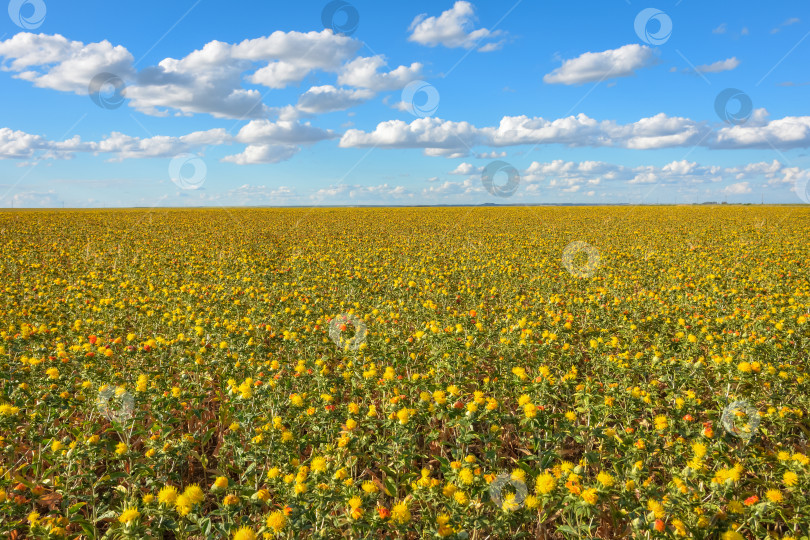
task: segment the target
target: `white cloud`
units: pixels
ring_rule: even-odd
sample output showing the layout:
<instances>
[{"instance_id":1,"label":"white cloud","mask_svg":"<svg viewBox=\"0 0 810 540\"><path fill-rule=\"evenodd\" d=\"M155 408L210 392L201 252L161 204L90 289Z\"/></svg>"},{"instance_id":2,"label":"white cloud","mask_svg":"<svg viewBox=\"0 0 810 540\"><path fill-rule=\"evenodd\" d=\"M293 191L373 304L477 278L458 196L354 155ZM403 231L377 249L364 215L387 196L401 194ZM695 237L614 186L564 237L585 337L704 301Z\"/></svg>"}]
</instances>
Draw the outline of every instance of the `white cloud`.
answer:
<instances>
[{"instance_id":1,"label":"white cloud","mask_svg":"<svg viewBox=\"0 0 810 540\"><path fill-rule=\"evenodd\" d=\"M620 182L628 185L645 184L672 184L687 185L721 181L726 171L716 166L704 166L684 160L670 162L662 166L643 166L631 167L599 161L590 161L576 162L560 160L554 160L550 162L534 162L521 174L521 181L530 186L540 184L550 187L564 187L570 190L576 186L596 186L606 182ZM529 191L537 191L537 187Z\"/></svg>"},{"instance_id":2,"label":"white cloud","mask_svg":"<svg viewBox=\"0 0 810 540\"><path fill-rule=\"evenodd\" d=\"M653 117L645 118L631 124L620 125L612 121L597 121L583 114L552 120L536 117L519 116L502 118L498 126L478 128L467 122L456 122L433 117L416 119L409 124L400 120L392 120L379 123L371 133L355 129L346 130L340 142L340 147L420 148L431 149L429 155L467 154L470 148L481 145L498 147L531 144L564 144L570 146L612 146L641 149L681 146L696 143L705 132L707 128L687 118L669 117L662 112Z\"/></svg>"},{"instance_id":3,"label":"white cloud","mask_svg":"<svg viewBox=\"0 0 810 540\"><path fill-rule=\"evenodd\" d=\"M31 82L34 86L83 95L87 95L90 82L99 72L110 72L123 79L131 78L134 73L132 56L123 46L114 46L106 40L96 43L84 44L78 41L70 41L61 35L50 35L21 32L7 40L0 42L0 55L3 59L2 70L15 73L14 77Z\"/></svg>"},{"instance_id":4,"label":"white cloud","mask_svg":"<svg viewBox=\"0 0 810 540\"><path fill-rule=\"evenodd\" d=\"M478 193L485 193L485 189L480 179L468 178L461 182L455 182L447 181L441 184L429 186L423 190L422 195L428 197L443 196L466 195L470 195Z\"/></svg>"},{"instance_id":5,"label":"white cloud","mask_svg":"<svg viewBox=\"0 0 810 540\"><path fill-rule=\"evenodd\" d=\"M386 183L372 186L341 184L320 189L311 195L309 199L326 204L340 204L345 202L354 203L377 203L381 201L399 201L413 197L413 193L403 186L391 186Z\"/></svg>"},{"instance_id":6,"label":"white cloud","mask_svg":"<svg viewBox=\"0 0 810 540\"><path fill-rule=\"evenodd\" d=\"M262 94L257 90L243 87L242 80L276 89L298 82L312 71L319 70L337 73L362 45L360 41L324 30L320 32L275 32L268 36L243 41L235 45L215 40L179 59L166 58L157 64L136 73L131 53L122 46L114 46L107 41L85 44L78 41L69 41L61 35L20 33L0 43L0 56L3 70L13 72L15 77L30 81L36 86L86 95L91 79L101 72L109 72L123 80L126 85L124 92L130 106L143 113L158 116L204 113L223 118L266 118L274 111L262 103Z\"/></svg>"},{"instance_id":7,"label":"white cloud","mask_svg":"<svg viewBox=\"0 0 810 540\"><path fill-rule=\"evenodd\" d=\"M269 188L264 185L256 185L244 184L236 188L220 193L204 193L203 198L208 201L217 201L221 204L229 204L252 205L263 204L267 205L280 204L288 204L296 202L300 197L296 190L285 186L280 186L276 188Z\"/></svg>"},{"instance_id":8,"label":"white cloud","mask_svg":"<svg viewBox=\"0 0 810 540\"><path fill-rule=\"evenodd\" d=\"M469 163L464 162L459 165L452 171L448 174L459 175L467 175L479 173L482 171L482 168L476 167Z\"/></svg>"},{"instance_id":9,"label":"white cloud","mask_svg":"<svg viewBox=\"0 0 810 540\"><path fill-rule=\"evenodd\" d=\"M439 45L451 48L460 48L470 49L476 46L481 40L498 36L503 34L499 31L491 31L485 28L474 29L475 13L474 6L469 2L461 0L455 2L451 9L444 11L441 15L428 17L426 13L421 14L414 19L409 27L411 34L407 40L431 47ZM501 47L501 43L494 44L490 43L481 47L478 51L485 52Z\"/></svg>"},{"instance_id":10,"label":"white cloud","mask_svg":"<svg viewBox=\"0 0 810 540\"><path fill-rule=\"evenodd\" d=\"M695 66L695 72L700 73L714 73L732 70L739 66L740 62L735 56L727 59L715 62L711 64Z\"/></svg>"},{"instance_id":11,"label":"white cloud","mask_svg":"<svg viewBox=\"0 0 810 540\"><path fill-rule=\"evenodd\" d=\"M54 208L62 206L62 201L52 189L46 192L28 192L18 193L11 197L14 208Z\"/></svg>"},{"instance_id":12,"label":"white cloud","mask_svg":"<svg viewBox=\"0 0 810 540\"><path fill-rule=\"evenodd\" d=\"M735 183L728 186L723 189L723 193L731 195L738 195L747 194L753 192L748 182L741 182L739 183Z\"/></svg>"},{"instance_id":13,"label":"white cloud","mask_svg":"<svg viewBox=\"0 0 810 540\"><path fill-rule=\"evenodd\" d=\"M369 89L376 92L401 89L411 82L420 78L422 67L421 63L414 62L408 67L399 65L396 69L386 72L380 72L380 69L386 65L384 57L380 54L372 57L358 57L347 63L342 67L337 79L338 84Z\"/></svg>"},{"instance_id":14,"label":"white cloud","mask_svg":"<svg viewBox=\"0 0 810 540\"><path fill-rule=\"evenodd\" d=\"M305 93L300 95L298 100L297 109L303 112L311 114L318 114L335 111L343 110L363 103L374 97L375 94L370 90L362 89L353 90L341 88L337 88L331 85L310 87Z\"/></svg>"},{"instance_id":15,"label":"white cloud","mask_svg":"<svg viewBox=\"0 0 810 540\"><path fill-rule=\"evenodd\" d=\"M496 51L502 49L503 45L505 44L506 40L500 40L500 41L488 43L477 49L479 53L480 52L491 52Z\"/></svg>"},{"instance_id":16,"label":"white cloud","mask_svg":"<svg viewBox=\"0 0 810 540\"><path fill-rule=\"evenodd\" d=\"M280 89L301 81L310 71L310 67L303 65L282 61L271 62L266 66L259 69L247 79L254 84L259 84L274 89Z\"/></svg>"},{"instance_id":17,"label":"white cloud","mask_svg":"<svg viewBox=\"0 0 810 540\"><path fill-rule=\"evenodd\" d=\"M723 127L718 132L713 146L720 148L769 148L773 147L781 149L798 148L805 148L810 146L810 115L801 117L786 117L768 122L763 125L750 125L746 124Z\"/></svg>"},{"instance_id":18,"label":"white cloud","mask_svg":"<svg viewBox=\"0 0 810 540\"><path fill-rule=\"evenodd\" d=\"M221 161L240 165L255 164L276 163L288 160L300 151L300 147L289 145L273 145L266 144L262 145L248 145L241 153L223 157Z\"/></svg>"},{"instance_id":19,"label":"white cloud","mask_svg":"<svg viewBox=\"0 0 810 540\"><path fill-rule=\"evenodd\" d=\"M251 121L240 129L236 137L237 142L253 144L311 144L323 140L334 138L339 136L330 130L325 130L312 126L308 123L303 123L281 120L274 122L264 119Z\"/></svg>"},{"instance_id":20,"label":"white cloud","mask_svg":"<svg viewBox=\"0 0 810 540\"><path fill-rule=\"evenodd\" d=\"M114 154L110 161L119 161L135 158L156 158L173 157L180 153L189 152L202 145L213 145L226 144L231 141L231 137L222 129L216 129L205 132L196 132L182 137L162 136L156 136L142 139L114 131L99 142L88 143L94 153L103 153Z\"/></svg>"},{"instance_id":21,"label":"white cloud","mask_svg":"<svg viewBox=\"0 0 810 540\"><path fill-rule=\"evenodd\" d=\"M456 159L463 158L467 157L469 153L465 149L441 148L426 148L422 151L424 155L430 157L444 157L450 159Z\"/></svg>"},{"instance_id":22,"label":"white cloud","mask_svg":"<svg viewBox=\"0 0 810 540\"><path fill-rule=\"evenodd\" d=\"M720 25L712 30L712 33L717 34L722 34L726 33L727 29L727 24L725 23L721 23Z\"/></svg>"},{"instance_id":23,"label":"white cloud","mask_svg":"<svg viewBox=\"0 0 810 540\"><path fill-rule=\"evenodd\" d=\"M479 159L495 159L504 157L507 155L505 151L500 152L492 151L491 152L475 153L475 157Z\"/></svg>"},{"instance_id":24,"label":"white cloud","mask_svg":"<svg viewBox=\"0 0 810 540\"><path fill-rule=\"evenodd\" d=\"M772 35L781 31L782 27L786 27L800 22L800 19L796 17L792 17L782 22L779 27L776 27L771 30Z\"/></svg>"},{"instance_id":25,"label":"white cloud","mask_svg":"<svg viewBox=\"0 0 810 540\"><path fill-rule=\"evenodd\" d=\"M570 85L634 75L636 70L654 65L656 63L656 59L651 48L637 44L629 44L616 49L599 52L586 52L578 57L564 61L562 65L543 77L544 83Z\"/></svg>"}]
</instances>

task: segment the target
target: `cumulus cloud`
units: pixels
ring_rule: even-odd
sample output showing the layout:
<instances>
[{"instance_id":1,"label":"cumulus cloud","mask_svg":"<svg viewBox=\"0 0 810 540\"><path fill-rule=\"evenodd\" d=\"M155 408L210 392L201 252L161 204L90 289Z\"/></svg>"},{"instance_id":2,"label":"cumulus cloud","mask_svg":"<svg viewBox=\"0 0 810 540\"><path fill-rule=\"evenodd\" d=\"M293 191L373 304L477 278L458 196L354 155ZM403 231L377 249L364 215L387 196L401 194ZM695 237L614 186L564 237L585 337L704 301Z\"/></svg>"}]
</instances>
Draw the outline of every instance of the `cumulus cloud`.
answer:
<instances>
[{"instance_id":1,"label":"cumulus cloud","mask_svg":"<svg viewBox=\"0 0 810 540\"><path fill-rule=\"evenodd\" d=\"M456 122L433 117L416 119L409 124L401 120L381 121L371 133L355 129L348 130L341 139L340 147L370 147L443 149L444 153L460 152L466 154L469 148L480 145L499 147L529 144L564 144L570 146L614 146L638 149L659 148L694 144L708 128L687 118L669 117L661 113L653 117L643 119L631 124L620 125L612 121L598 121L583 114L552 120L536 117L519 116L502 118L498 126L479 128L467 122Z\"/></svg>"},{"instance_id":2,"label":"cumulus cloud","mask_svg":"<svg viewBox=\"0 0 810 540\"><path fill-rule=\"evenodd\" d=\"M214 41L180 59L168 58L139 74L138 81L127 89L126 94L134 108L147 114L164 115L168 109L177 109L184 113L208 113L218 117L241 118L266 118L272 112L262 101L262 93L257 90L242 88L242 78L259 63L266 64L245 78L250 82L273 89L279 89L300 81L313 70L336 72L345 60L353 56L360 46L359 42L348 37L333 34L329 29L319 32L287 32L277 31L268 36L245 40L237 44Z\"/></svg>"},{"instance_id":3,"label":"cumulus cloud","mask_svg":"<svg viewBox=\"0 0 810 540\"><path fill-rule=\"evenodd\" d=\"M337 88L331 85L320 86L312 87L299 97L297 109L303 112L311 114L318 114L335 111L344 110L367 101L372 98L375 94L369 90L361 89L354 90L341 88Z\"/></svg>"},{"instance_id":4,"label":"cumulus cloud","mask_svg":"<svg viewBox=\"0 0 810 540\"><path fill-rule=\"evenodd\" d=\"M295 189L285 186L280 186L276 188L268 187L264 185L258 185L244 184L240 186L220 193L212 193L200 192L201 198L207 201L223 204L246 205L278 205L295 203L301 197Z\"/></svg>"},{"instance_id":5,"label":"cumulus cloud","mask_svg":"<svg viewBox=\"0 0 810 540\"><path fill-rule=\"evenodd\" d=\"M696 66L694 71L697 73L714 73L733 70L739 66L740 62L735 56L727 59L715 62L711 64L702 65Z\"/></svg>"},{"instance_id":6,"label":"cumulus cloud","mask_svg":"<svg viewBox=\"0 0 810 540\"><path fill-rule=\"evenodd\" d=\"M114 46L106 40L96 43L85 44L78 41L71 41L59 34L54 35L36 34L21 32L7 40L0 42L0 56L3 60L2 70L14 73L13 77L31 82L36 87L87 95L90 82L99 72L111 72L122 78L132 78L134 72L132 55L123 46Z\"/></svg>"},{"instance_id":7,"label":"cumulus cloud","mask_svg":"<svg viewBox=\"0 0 810 540\"><path fill-rule=\"evenodd\" d=\"M372 186L358 185L340 184L324 188L318 190L310 196L311 200L326 204L341 204L341 202L349 202L358 203L365 202L396 201L411 198L413 197L413 193L403 186L391 186L386 183Z\"/></svg>"},{"instance_id":8,"label":"cumulus cloud","mask_svg":"<svg viewBox=\"0 0 810 540\"><path fill-rule=\"evenodd\" d=\"M0 159L27 159L33 157L37 151L47 151L52 153L51 157L69 157L71 154L65 154L66 151L75 151L83 148L80 138L76 137L64 142L52 142L39 135L30 134L25 132L4 127L0 129Z\"/></svg>"},{"instance_id":9,"label":"cumulus cloud","mask_svg":"<svg viewBox=\"0 0 810 540\"><path fill-rule=\"evenodd\" d=\"M768 121L766 109L757 109L746 124L731 126L723 125L715 130L705 123L682 117L671 117L661 113L624 125L611 120L596 120L584 114L555 119L523 116L504 116L497 126L478 127L468 122L459 122L433 117L415 119L409 123L401 120L382 121L371 131L348 129L340 139L340 147L424 148L426 155L463 157L469 154L470 149L478 146L505 147L509 146L561 144L572 147L617 147L641 150L699 145L708 148L772 148L785 149L810 147L810 116L785 118Z\"/></svg>"},{"instance_id":10,"label":"cumulus cloud","mask_svg":"<svg viewBox=\"0 0 810 540\"><path fill-rule=\"evenodd\" d=\"M494 151L489 152L477 153L476 152L475 157L479 159L495 159L504 157L507 155L505 151L498 152Z\"/></svg>"},{"instance_id":11,"label":"cumulus cloud","mask_svg":"<svg viewBox=\"0 0 810 540\"><path fill-rule=\"evenodd\" d=\"M773 147L781 149L804 148L810 146L810 116L796 117L791 116L770 121L761 125L752 125L746 124L722 127L718 132L713 146L720 148L769 148Z\"/></svg>"},{"instance_id":12,"label":"cumulus cloud","mask_svg":"<svg viewBox=\"0 0 810 540\"><path fill-rule=\"evenodd\" d=\"M380 54L372 57L359 57L348 62L342 67L337 79L338 84L368 89L377 92L402 89L409 83L420 78L423 64L416 62L408 66L400 66L387 72L381 70L386 64L384 57Z\"/></svg>"},{"instance_id":13,"label":"cumulus cloud","mask_svg":"<svg viewBox=\"0 0 810 540\"><path fill-rule=\"evenodd\" d=\"M78 41L70 41L60 35L20 33L0 43L1 69L14 73L14 77L32 82L35 86L86 95L91 79L101 72L108 72L122 79L126 85L124 92L130 106L143 113L158 116L205 113L224 118L267 118L273 111L262 102L262 92L243 86L243 80L272 89L284 88L301 80L315 70L337 73L346 61L353 57L362 45L360 41L325 30L319 32L274 32L270 35L231 44L215 40L179 59L166 58L156 65L137 71L134 66L132 54L122 46L115 46L107 41L86 44ZM381 79L397 79L412 68L397 69L388 74L378 74Z\"/></svg>"},{"instance_id":14,"label":"cumulus cloud","mask_svg":"<svg viewBox=\"0 0 810 540\"><path fill-rule=\"evenodd\" d=\"M741 182L739 183L735 183L728 186L723 189L723 193L731 195L738 195L747 194L753 192L748 182Z\"/></svg>"},{"instance_id":15,"label":"cumulus cloud","mask_svg":"<svg viewBox=\"0 0 810 540\"><path fill-rule=\"evenodd\" d=\"M476 167L469 163L464 162L459 165L452 171L448 174L461 175L468 175L482 172L482 167Z\"/></svg>"},{"instance_id":16,"label":"cumulus cloud","mask_svg":"<svg viewBox=\"0 0 810 540\"><path fill-rule=\"evenodd\" d=\"M63 202L53 190L45 192L36 192L32 191L15 194L11 199L14 208L54 208L62 206Z\"/></svg>"},{"instance_id":17,"label":"cumulus cloud","mask_svg":"<svg viewBox=\"0 0 810 540\"><path fill-rule=\"evenodd\" d=\"M493 38L502 34L500 31L491 31L486 28L475 28L475 7L469 2L461 0L455 2L452 8L443 12L438 16L429 16L425 13L419 15L414 19L409 27L410 35L407 40L431 47L441 45L450 48L461 48L470 49L476 46L484 39ZM480 53L499 49L503 42L488 43L479 48Z\"/></svg>"},{"instance_id":18,"label":"cumulus cloud","mask_svg":"<svg viewBox=\"0 0 810 540\"><path fill-rule=\"evenodd\" d=\"M444 157L450 159L454 159L463 158L468 156L468 152L464 149L444 148L426 148L422 151L424 155L430 157Z\"/></svg>"},{"instance_id":19,"label":"cumulus cloud","mask_svg":"<svg viewBox=\"0 0 810 540\"><path fill-rule=\"evenodd\" d=\"M753 183L778 187L788 185L793 186L801 179L810 177L810 171L794 167L787 167L776 161L751 163L733 167L723 167L712 165L703 165L685 160L676 160L660 166L646 165L632 167L599 161L585 161L579 162L560 160L554 160L549 162L534 162L521 173L521 184L529 194L535 194L545 190L559 190L563 192L572 192L603 184L624 184L630 186L637 186L659 184L664 185L693 186L703 184L716 184L720 186L724 182L733 180L737 181L719 189L719 194L742 194L751 193Z\"/></svg>"},{"instance_id":20,"label":"cumulus cloud","mask_svg":"<svg viewBox=\"0 0 810 540\"><path fill-rule=\"evenodd\" d=\"M219 128L201 132L195 132L181 137L163 136L157 136L146 138L133 137L119 132L113 132L98 142L87 143L89 150L97 154L99 153L112 154L111 161L119 161L135 158L158 158L173 157L180 153L192 152L201 146L226 144L232 141L232 137L223 129Z\"/></svg>"},{"instance_id":21,"label":"cumulus cloud","mask_svg":"<svg viewBox=\"0 0 810 540\"><path fill-rule=\"evenodd\" d=\"M325 130L312 126L308 123L301 123L294 121L286 121L282 120L274 122L264 119L251 121L240 129L236 137L237 142L253 144L260 143L266 144L270 143L295 144L311 144L323 140L334 138L339 136L330 130Z\"/></svg>"},{"instance_id":22,"label":"cumulus cloud","mask_svg":"<svg viewBox=\"0 0 810 540\"><path fill-rule=\"evenodd\" d=\"M636 70L654 65L656 63L656 59L651 48L645 45L629 44L619 48L600 52L587 52L575 58L563 61L563 65L542 77L545 83L571 85L604 80L610 78L616 78L634 75Z\"/></svg>"},{"instance_id":23,"label":"cumulus cloud","mask_svg":"<svg viewBox=\"0 0 810 540\"><path fill-rule=\"evenodd\" d=\"M433 198L437 196L451 196L481 194L486 192L482 184L480 179L472 178L468 178L461 182L446 181L440 184L430 186L422 190L423 197L424 196Z\"/></svg>"},{"instance_id":24,"label":"cumulus cloud","mask_svg":"<svg viewBox=\"0 0 810 540\"><path fill-rule=\"evenodd\" d=\"M300 151L300 147L292 145L273 145L266 144L262 145L248 145L242 153L226 156L221 161L240 165L253 164L257 164L276 163L287 160Z\"/></svg>"}]
</instances>

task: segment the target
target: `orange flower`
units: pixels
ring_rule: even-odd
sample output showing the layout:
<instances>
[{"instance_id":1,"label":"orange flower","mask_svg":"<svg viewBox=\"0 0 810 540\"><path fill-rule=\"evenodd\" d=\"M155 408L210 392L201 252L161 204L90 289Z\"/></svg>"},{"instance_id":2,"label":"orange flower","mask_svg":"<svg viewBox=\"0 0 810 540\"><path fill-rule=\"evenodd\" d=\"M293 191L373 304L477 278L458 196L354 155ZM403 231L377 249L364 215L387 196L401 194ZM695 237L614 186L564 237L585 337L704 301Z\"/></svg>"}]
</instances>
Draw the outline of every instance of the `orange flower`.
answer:
<instances>
[{"instance_id":1,"label":"orange flower","mask_svg":"<svg viewBox=\"0 0 810 540\"><path fill-rule=\"evenodd\" d=\"M390 517L390 510L384 507L378 507L377 510L379 515L381 519L386 519Z\"/></svg>"}]
</instances>

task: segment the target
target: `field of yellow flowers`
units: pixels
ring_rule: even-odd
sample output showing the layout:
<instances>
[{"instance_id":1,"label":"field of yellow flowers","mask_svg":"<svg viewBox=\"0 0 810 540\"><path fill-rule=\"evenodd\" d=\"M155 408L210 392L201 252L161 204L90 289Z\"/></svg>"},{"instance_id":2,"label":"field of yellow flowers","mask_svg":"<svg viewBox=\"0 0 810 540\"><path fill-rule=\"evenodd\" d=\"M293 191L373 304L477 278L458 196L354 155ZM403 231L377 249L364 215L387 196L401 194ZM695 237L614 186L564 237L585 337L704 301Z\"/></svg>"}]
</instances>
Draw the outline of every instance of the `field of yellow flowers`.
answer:
<instances>
[{"instance_id":1,"label":"field of yellow flowers","mask_svg":"<svg viewBox=\"0 0 810 540\"><path fill-rule=\"evenodd\" d=\"M0 535L4 538L549 538L606 538L797 539L810 537L810 396L810 283L810 210L806 207L705 207L252 209L41 211L0 212Z\"/></svg>"}]
</instances>

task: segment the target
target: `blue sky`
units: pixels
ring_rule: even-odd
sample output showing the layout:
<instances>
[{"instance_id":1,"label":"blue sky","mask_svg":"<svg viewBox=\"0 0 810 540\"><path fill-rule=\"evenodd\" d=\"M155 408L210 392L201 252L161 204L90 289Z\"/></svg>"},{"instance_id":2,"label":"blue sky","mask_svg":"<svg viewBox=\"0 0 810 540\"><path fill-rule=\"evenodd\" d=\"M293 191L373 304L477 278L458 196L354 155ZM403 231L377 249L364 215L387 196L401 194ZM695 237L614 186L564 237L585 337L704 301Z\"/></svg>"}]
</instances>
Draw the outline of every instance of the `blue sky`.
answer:
<instances>
[{"instance_id":1,"label":"blue sky","mask_svg":"<svg viewBox=\"0 0 810 540\"><path fill-rule=\"evenodd\" d=\"M808 203L810 128L810 12L802 1L728 3L608 1L603 2L363 1L242 2L238 7L210 0L118 2L115 9L100 1L12 0L0 26L0 207L41 207L539 203L689 203L702 201Z\"/></svg>"}]
</instances>

